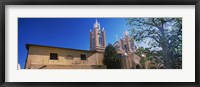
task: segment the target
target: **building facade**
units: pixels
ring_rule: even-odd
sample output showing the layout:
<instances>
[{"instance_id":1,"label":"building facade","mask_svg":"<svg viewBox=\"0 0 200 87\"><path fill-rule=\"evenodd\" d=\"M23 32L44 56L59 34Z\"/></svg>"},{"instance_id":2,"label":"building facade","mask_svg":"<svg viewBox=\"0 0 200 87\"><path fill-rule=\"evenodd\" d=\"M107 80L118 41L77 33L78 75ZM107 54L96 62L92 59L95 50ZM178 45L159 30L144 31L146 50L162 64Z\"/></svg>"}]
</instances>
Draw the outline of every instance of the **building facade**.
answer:
<instances>
[{"instance_id":1,"label":"building facade","mask_svg":"<svg viewBox=\"0 0 200 87\"><path fill-rule=\"evenodd\" d=\"M120 40L115 42L113 45L116 49L120 59L121 59L122 65L121 63L123 69L124 68L128 68L126 69L137 68L142 68L141 64L140 63L141 58L137 55L135 53L136 48L135 50L134 40L130 38L128 33L126 30L124 33L124 37L122 38L120 38Z\"/></svg>"},{"instance_id":2,"label":"building facade","mask_svg":"<svg viewBox=\"0 0 200 87\"><path fill-rule=\"evenodd\" d=\"M105 30L104 28L100 29L100 22L99 24L97 20L96 21L93 26L93 30L90 30L90 50L81 50L77 49L65 48L56 47L39 45L31 44L27 44L26 47L28 51L25 69L106 69L107 67L102 62L104 53L106 46L106 35ZM122 61L122 68L127 69L133 68L137 68L137 66L141 67L140 62L139 64L140 58L135 54L134 53L134 45L133 41L131 41L128 35L128 31L124 33L124 38L119 41L116 41L113 45L116 49Z\"/></svg>"},{"instance_id":3,"label":"building facade","mask_svg":"<svg viewBox=\"0 0 200 87\"><path fill-rule=\"evenodd\" d=\"M106 66L102 64L102 60L103 54L102 52L92 51L83 50L66 48L53 47L47 46L35 45L31 44L27 44L28 54L26 64L26 69L85 69L102 68L106 68Z\"/></svg>"}]
</instances>

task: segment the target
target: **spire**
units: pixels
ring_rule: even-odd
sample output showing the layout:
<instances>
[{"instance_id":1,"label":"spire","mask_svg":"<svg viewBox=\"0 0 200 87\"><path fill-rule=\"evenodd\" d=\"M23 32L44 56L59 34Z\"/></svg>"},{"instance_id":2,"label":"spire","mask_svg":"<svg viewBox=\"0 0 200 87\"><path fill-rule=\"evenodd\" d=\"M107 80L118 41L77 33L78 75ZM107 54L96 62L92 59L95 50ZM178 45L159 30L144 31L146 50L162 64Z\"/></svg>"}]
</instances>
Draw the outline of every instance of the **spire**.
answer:
<instances>
[{"instance_id":1,"label":"spire","mask_svg":"<svg viewBox=\"0 0 200 87\"><path fill-rule=\"evenodd\" d=\"M99 24L97 18L94 25L94 28L100 29L100 22Z\"/></svg>"},{"instance_id":2,"label":"spire","mask_svg":"<svg viewBox=\"0 0 200 87\"><path fill-rule=\"evenodd\" d=\"M98 24L97 17L96 20L95 24Z\"/></svg>"},{"instance_id":3,"label":"spire","mask_svg":"<svg viewBox=\"0 0 200 87\"><path fill-rule=\"evenodd\" d=\"M103 26L102 31L104 31L104 27Z\"/></svg>"}]
</instances>

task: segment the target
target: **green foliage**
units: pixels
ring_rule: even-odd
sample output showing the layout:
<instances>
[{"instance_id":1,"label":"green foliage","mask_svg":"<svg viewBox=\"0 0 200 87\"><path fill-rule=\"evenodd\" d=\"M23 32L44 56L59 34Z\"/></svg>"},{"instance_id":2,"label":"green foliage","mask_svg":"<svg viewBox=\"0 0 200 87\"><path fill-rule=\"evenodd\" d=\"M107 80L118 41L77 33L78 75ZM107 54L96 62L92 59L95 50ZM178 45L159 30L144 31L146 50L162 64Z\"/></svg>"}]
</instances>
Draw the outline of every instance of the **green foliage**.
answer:
<instances>
[{"instance_id":1,"label":"green foliage","mask_svg":"<svg viewBox=\"0 0 200 87\"><path fill-rule=\"evenodd\" d=\"M121 67L120 63L121 65L121 61L118 57L118 55L116 49L112 46L113 45L109 43L105 50L104 54L103 63L103 64L108 66L106 67L109 69L120 69Z\"/></svg>"},{"instance_id":2,"label":"green foliage","mask_svg":"<svg viewBox=\"0 0 200 87\"><path fill-rule=\"evenodd\" d=\"M132 39L133 37L137 43L143 42L147 39L151 40L150 41L148 44L153 48L158 47L163 49L159 50L152 55L152 53L147 52L147 59L150 60L155 56L157 57L164 62L167 68L181 68L182 66L182 26L182 18L129 18L131 19L126 19L127 21L127 26L128 24L131 28L130 30L132 34L131 35ZM144 48L145 50L147 51L149 51ZM141 50L140 47L139 50ZM137 53L140 54L142 53Z\"/></svg>"},{"instance_id":3,"label":"green foliage","mask_svg":"<svg viewBox=\"0 0 200 87\"><path fill-rule=\"evenodd\" d=\"M145 65L146 60L147 62L146 58L142 58L140 61L140 63L144 68Z\"/></svg>"}]
</instances>

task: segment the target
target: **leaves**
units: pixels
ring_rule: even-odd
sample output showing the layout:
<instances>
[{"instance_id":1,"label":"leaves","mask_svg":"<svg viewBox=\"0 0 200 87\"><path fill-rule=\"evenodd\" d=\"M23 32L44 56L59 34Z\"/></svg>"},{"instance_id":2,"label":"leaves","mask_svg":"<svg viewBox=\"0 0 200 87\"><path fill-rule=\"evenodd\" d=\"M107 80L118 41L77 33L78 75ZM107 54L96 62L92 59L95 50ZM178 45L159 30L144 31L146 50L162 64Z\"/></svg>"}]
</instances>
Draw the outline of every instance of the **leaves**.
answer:
<instances>
[{"instance_id":1,"label":"leaves","mask_svg":"<svg viewBox=\"0 0 200 87\"><path fill-rule=\"evenodd\" d=\"M111 45L113 44L108 44L108 45L105 50L104 55L103 61L104 65L107 65L107 68L110 69L117 69L121 68L121 64L120 66L121 62L119 58L118 57L118 55L116 49Z\"/></svg>"},{"instance_id":2,"label":"leaves","mask_svg":"<svg viewBox=\"0 0 200 87\"><path fill-rule=\"evenodd\" d=\"M130 28L131 34L131 38L135 38L134 39L138 44L142 42L146 42L148 38L150 40L147 45L149 45L153 48L158 48L156 47L162 48L161 51L164 54L161 56L165 62L165 65L167 65L169 69L170 68L175 65L177 65L176 63L182 59L182 18L128 18L130 19L126 19L127 23L127 24ZM149 56L149 59L153 58ZM174 60L177 59L179 60ZM178 64L181 65L183 64ZM159 51L158 49L157 51ZM178 55L180 56L177 56ZM170 62L171 61L173 62Z\"/></svg>"}]
</instances>

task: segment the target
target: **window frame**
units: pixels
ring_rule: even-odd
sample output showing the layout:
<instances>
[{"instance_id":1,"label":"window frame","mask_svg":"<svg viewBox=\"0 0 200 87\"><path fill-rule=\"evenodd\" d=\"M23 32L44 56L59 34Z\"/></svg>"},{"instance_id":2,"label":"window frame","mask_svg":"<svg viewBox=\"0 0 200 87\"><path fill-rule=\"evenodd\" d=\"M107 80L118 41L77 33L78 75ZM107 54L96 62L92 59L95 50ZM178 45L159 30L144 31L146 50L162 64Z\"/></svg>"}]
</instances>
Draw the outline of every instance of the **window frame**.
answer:
<instances>
[{"instance_id":1,"label":"window frame","mask_svg":"<svg viewBox=\"0 0 200 87\"><path fill-rule=\"evenodd\" d=\"M50 53L49 59L52 60L58 60L58 55L58 53ZM52 56L55 57L57 57L57 58L51 58Z\"/></svg>"},{"instance_id":2,"label":"window frame","mask_svg":"<svg viewBox=\"0 0 200 87\"><path fill-rule=\"evenodd\" d=\"M80 54L80 59L83 60L87 60L87 55L85 54ZM85 56L85 59L82 58L82 56Z\"/></svg>"}]
</instances>

